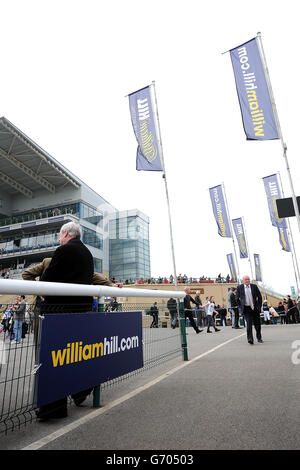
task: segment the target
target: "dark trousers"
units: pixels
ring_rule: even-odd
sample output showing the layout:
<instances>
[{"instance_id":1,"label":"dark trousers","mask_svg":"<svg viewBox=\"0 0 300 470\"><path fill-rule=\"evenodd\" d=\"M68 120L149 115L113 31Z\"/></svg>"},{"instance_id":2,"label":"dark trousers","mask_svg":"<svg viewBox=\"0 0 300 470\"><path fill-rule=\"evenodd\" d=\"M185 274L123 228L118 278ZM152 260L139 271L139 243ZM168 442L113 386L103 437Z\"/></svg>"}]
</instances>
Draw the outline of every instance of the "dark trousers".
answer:
<instances>
[{"instance_id":1,"label":"dark trousers","mask_svg":"<svg viewBox=\"0 0 300 470\"><path fill-rule=\"evenodd\" d=\"M239 326L239 314L238 307L232 307L233 316L233 320L232 323L234 328L240 327Z\"/></svg>"},{"instance_id":2,"label":"dark trousers","mask_svg":"<svg viewBox=\"0 0 300 470\"><path fill-rule=\"evenodd\" d=\"M251 308L252 307L244 306L244 317L246 321L247 333L247 339L253 341L253 332L252 328L254 324L254 326L256 331L257 340L261 340L261 330L260 313L254 309L253 311Z\"/></svg>"},{"instance_id":3,"label":"dark trousers","mask_svg":"<svg viewBox=\"0 0 300 470\"><path fill-rule=\"evenodd\" d=\"M158 314L154 313L156 314L152 314L153 320L150 326L150 328L157 327L158 327Z\"/></svg>"},{"instance_id":4,"label":"dark trousers","mask_svg":"<svg viewBox=\"0 0 300 470\"><path fill-rule=\"evenodd\" d=\"M188 318L190 322L191 325L196 332L198 331L198 329L195 323L192 311L186 311L184 312L185 314L185 319Z\"/></svg>"}]
</instances>

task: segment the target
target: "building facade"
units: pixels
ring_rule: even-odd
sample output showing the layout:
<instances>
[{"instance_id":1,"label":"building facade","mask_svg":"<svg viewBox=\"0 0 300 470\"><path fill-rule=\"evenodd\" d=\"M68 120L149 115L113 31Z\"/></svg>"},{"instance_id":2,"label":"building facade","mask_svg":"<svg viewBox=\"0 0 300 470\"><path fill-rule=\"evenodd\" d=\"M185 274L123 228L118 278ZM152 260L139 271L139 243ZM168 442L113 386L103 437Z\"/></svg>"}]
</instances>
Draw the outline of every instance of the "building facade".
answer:
<instances>
[{"instance_id":1,"label":"building facade","mask_svg":"<svg viewBox=\"0 0 300 470\"><path fill-rule=\"evenodd\" d=\"M59 245L59 232L62 225L70 221L79 222L82 232L82 241L93 254L95 271L122 279L129 272L145 278L146 273L150 275L149 244L149 219L136 210L128 212L130 230L126 232L129 237L132 232L134 223L147 239L142 242L137 239L122 239L122 244L118 245L110 242L110 238L115 236L116 226L119 230L119 223L124 224L125 216L119 217L120 212L108 202L58 162L6 119L3 116L0 120L0 266L2 277L8 269L22 269L38 262L47 257L52 257L55 250ZM128 263L128 256L132 241L135 245L135 255ZM110 263L114 271L110 273ZM116 266L116 259L120 265ZM147 249L141 249L145 245Z\"/></svg>"}]
</instances>

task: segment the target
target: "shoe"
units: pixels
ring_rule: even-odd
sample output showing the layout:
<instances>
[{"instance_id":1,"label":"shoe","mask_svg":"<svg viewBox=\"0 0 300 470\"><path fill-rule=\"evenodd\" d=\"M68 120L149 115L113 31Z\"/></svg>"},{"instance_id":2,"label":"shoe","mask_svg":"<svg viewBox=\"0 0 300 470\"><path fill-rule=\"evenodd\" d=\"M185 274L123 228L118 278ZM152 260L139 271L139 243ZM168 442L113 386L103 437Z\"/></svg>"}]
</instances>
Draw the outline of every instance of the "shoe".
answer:
<instances>
[{"instance_id":1,"label":"shoe","mask_svg":"<svg viewBox=\"0 0 300 470\"><path fill-rule=\"evenodd\" d=\"M207 329L207 333L212 333L212 331L208 330Z\"/></svg>"},{"instance_id":2,"label":"shoe","mask_svg":"<svg viewBox=\"0 0 300 470\"><path fill-rule=\"evenodd\" d=\"M196 332L197 334L202 332L204 330L198 329Z\"/></svg>"},{"instance_id":3,"label":"shoe","mask_svg":"<svg viewBox=\"0 0 300 470\"><path fill-rule=\"evenodd\" d=\"M258 340L259 343L263 343L263 340L261 339Z\"/></svg>"},{"instance_id":4,"label":"shoe","mask_svg":"<svg viewBox=\"0 0 300 470\"><path fill-rule=\"evenodd\" d=\"M219 329L215 329L215 333L216 332L222 331Z\"/></svg>"},{"instance_id":5,"label":"shoe","mask_svg":"<svg viewBox=\"0 0 300 470\"><path fill-rule=\"evenodd\" d=\"M84 402L87 397L88 396L83 396L85 397L74 398L74 402L76 406L79 406Z\"/></svg>"},{"instance_id":6,"label":"shoe","mask_svg":"<svg viewBox=\"0 0 300 470\"><path fill-rule=\"evenodd\" d=\"M252 345L254 344L253 340L248 340L248 343Z\"/></svg>"},{"instance_id":7,"label":"shoe","mask_svg":"<svg viewBox=\"0 0 300 470\"><path fill-rule=\"evenodd\" d=\"M234 329L241 329L241 327L237 326L238 327L234 327Z\"/></svg>"}]
</instances>

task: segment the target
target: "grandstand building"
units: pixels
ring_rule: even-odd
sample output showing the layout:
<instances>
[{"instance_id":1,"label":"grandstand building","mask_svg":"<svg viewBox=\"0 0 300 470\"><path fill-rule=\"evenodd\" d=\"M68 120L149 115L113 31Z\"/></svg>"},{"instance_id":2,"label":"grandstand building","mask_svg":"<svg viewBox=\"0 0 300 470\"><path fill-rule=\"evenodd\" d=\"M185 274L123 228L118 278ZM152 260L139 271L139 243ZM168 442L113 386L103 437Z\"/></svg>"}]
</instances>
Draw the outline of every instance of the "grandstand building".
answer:
<instances>
[{"instance_id":1,"label":"grandstand building","mask_svg":"<svg viewBox=\"0 0 300 470\"><path fill-rule=\"evenodd\" d=\"M134 279L138 277L146 278L150 277L149 232L149 218L137 210L120 212L47 153L4 117L0 121L0 270L2 277L6 275L7 270L18 272L32 264L40 262L43 258L52 256L59 243L59 232L62 225L70 221L79 223L82 230L82 240L93 254L95 271L109 275L117 280Z\"/></svg>"}]
</instances>

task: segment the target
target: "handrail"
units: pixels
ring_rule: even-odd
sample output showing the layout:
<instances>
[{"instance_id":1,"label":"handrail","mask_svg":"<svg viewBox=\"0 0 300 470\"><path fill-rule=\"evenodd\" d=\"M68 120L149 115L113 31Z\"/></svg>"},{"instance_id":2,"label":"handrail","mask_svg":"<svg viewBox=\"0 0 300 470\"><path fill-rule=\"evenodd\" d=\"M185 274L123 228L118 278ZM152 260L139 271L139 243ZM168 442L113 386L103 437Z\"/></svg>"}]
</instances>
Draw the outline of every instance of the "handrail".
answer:
<instances>
[{"instance_id":1,"label":"handrail","mask_svg":"<svg viewBox=\"0 0 300 470\"><path fill-rule=\"evenodd\" d=\"M65 283L29 281L9 279L0 279L0 294L32 295L51 296L91 296L100 297L104 296L117 297L152 297L165 298L169 297L178 298L182 298L187 294L183 291L169 291L152 289L126 288L78 284Z\"/></svg>"}]
</instances>

